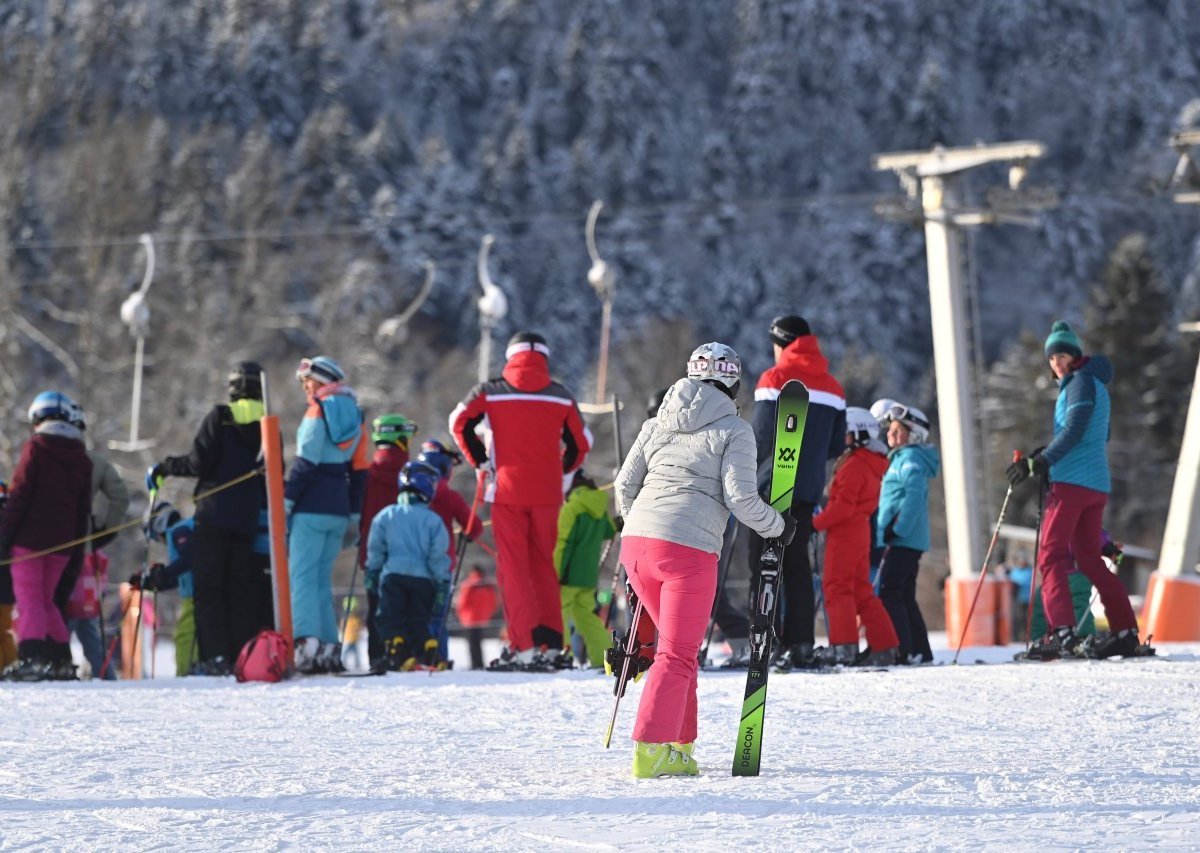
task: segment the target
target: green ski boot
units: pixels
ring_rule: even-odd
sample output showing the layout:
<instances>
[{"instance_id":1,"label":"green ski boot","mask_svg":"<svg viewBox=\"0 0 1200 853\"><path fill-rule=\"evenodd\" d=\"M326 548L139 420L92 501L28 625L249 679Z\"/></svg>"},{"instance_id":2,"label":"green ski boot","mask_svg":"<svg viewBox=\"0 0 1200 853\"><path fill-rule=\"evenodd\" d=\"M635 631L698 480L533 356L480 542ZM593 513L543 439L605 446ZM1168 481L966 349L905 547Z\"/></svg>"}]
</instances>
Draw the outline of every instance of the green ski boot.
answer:
<instances>
[{"instance_id":1,"label":"green ski boot","mask_svg":"<svg viewBox=\"0 0 1200 853\"><path fill-rule=\"evenodd\" d=\"M635 751L633 763L633 777L638 778L652 778L666 776L692 776L699 775L699 770L694 760L688 753L677 749L670 743L647 743L638 741L635 745Z\"/></svg>"}]
</instances>

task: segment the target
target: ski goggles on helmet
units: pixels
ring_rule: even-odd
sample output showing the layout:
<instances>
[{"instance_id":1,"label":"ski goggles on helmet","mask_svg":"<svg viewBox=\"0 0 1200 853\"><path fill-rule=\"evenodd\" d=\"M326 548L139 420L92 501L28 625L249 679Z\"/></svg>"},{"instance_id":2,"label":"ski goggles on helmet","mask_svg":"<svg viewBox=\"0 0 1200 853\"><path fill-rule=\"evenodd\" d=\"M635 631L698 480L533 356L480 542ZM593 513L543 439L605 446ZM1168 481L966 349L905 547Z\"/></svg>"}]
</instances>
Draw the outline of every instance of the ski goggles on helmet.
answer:
<instances>
[{"instance_id":1,"label":"ski goggles on helmet","mask_svg":"<svg viewBox=\"0 0 1200 853\"><path fill-rule=\"evenodd\" d=\"M305 357L301 359L295 374L297 379L301 381L313 375L313 359Z\"/></svg>"},{"instance_id":2,"label":"ski goggles on helmet","mask_svg":"<svg viewBox=\"0 0 1200 853\"><path fill-rule=\"evenodd\" d=\"M903 423L912 423L927 429L931 426L923 415L900 403L893 403L886 411L882 419L884 422L899 421Z\"/></svg>"}]
</instances>

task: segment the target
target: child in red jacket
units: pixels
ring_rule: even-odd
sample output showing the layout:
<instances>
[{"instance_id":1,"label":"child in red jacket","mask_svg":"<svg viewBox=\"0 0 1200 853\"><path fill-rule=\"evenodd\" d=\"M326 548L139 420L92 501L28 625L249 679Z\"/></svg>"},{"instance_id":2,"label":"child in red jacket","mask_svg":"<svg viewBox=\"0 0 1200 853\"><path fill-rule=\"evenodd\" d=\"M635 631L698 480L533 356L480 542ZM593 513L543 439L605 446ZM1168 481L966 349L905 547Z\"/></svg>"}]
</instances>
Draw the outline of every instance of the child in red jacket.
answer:
<instances>
[{"instance_id":1,"label":"child in red jacket","mask_svg":"<svg viewBox=\"0 0 1200 853\"><path fill-rule=\"evenodd\" d=\"M878 505L881 481L888 466L886 449L878 437L879 423L867 410L850 406L846 411L846 451L836 463L827 505L814 519L814 530L826 532L825 565L822 582L830 646L814 656L823 665L887 665L895 662L899 642L891 620L869 581L869 560L872 536L870 520ZM868 648L866 654L859 655L857 615L866 629Z\"/></svg>"},{"instance_id":2,"label":"child in red jacket","mask_svg":"<svg viewBox=\"0 0 1200 853\"><path fill-rule=\"evenodd\" d=\"M39 394L28 411L34 434L24 446L12 477L8 502L0 522L0 560L11 560L12 581L18 614L19 660L3 672L6 679L27 681L74 677L67 626L53 598L56 587L74 552L82 558L81 546L46 553L88 533L91 508L91 464L79 430L69 422L76 406L66 395L52 391Z\"/></svg>"}]
</instances>

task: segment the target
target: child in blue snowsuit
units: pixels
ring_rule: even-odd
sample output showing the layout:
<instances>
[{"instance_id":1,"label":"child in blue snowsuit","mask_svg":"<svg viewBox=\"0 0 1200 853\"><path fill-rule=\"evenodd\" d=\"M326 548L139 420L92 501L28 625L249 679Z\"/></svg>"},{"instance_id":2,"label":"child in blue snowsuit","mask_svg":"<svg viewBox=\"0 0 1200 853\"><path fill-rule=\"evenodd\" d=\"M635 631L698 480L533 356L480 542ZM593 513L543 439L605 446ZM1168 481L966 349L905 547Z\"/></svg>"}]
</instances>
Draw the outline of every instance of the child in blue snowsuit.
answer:
<instances>
[{"instance_id":1,"label":"child in blue snowsuit","mask_svg":"<svg viewBox=\"0 0 1200 853\"><path fill-rule=\"evenodd\" d=\"M165 544L167 549L167 562L152 565L146 575L135 574L128 579L132 587L150 592L178 589L180 608L173 635L175 649L176 677L190 675L200 659L196 634L194 606L194 585L192 571L192 539L194 532L194 518L183 519L181 515L170 503L163 501L155 504L152 510L153 515L143 525L147 540L156 540ZM201 667L193 674L213 674Z\"/></svg>"},{"instance_id":2,"label":"child in blue snowsuit","mask_svg":"<svg viewBox=\"0 0 1200 853\"><path fill-rule=\"evenodd\" d=\"M440 475L433 467L420 462L408 462L399 475L400 492L396 503L380 511L372 522L367 543L366 588L377 595L379 603L375 622L386 644L386 656L382 664L391 670L412 669L418 662L431 666L438 665L438 642L430 636L429 624L434 614L436 593L439 585L449 582L449 537L442 519L428 506L435 496Z\"/></svg>"},{"instance_id":3,"label":"child in blue snowsuit","mask_svg":"<svg viewBox=\"0 0 1200 853\"><path fill-rule=\"evenodd\" d=\"M285 509L289 518L288 554L296 670L301 673L342 672L338 627L331 587L333 563L340 549L357 547L363 495L369 466L368 449L370 444L363 416L352 390L343 383L345 372L328 356L303 359L297 372L309 403L297 435L297 457L285 481Z\"/></svg>"}]
</instances>

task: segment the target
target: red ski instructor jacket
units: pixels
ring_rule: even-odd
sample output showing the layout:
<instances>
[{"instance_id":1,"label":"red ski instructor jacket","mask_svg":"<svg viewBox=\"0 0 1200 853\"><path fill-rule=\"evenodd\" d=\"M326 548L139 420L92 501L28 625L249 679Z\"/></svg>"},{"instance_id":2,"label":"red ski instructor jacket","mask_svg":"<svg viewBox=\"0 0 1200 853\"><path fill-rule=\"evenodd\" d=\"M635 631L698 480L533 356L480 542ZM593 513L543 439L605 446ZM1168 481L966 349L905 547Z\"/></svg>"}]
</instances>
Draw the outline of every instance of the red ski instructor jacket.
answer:
<instances>
[{"instance_id":1,"label":"red ski instructor jacket","mask_svg":"<svg viewBox=\"0 0 1200 853\"><path fill-rule=\"evenodd\" d=\"M515 353L502 371L502 376L477 385L450 415L449 426L454 439L472 465L479 468L489 462L495 473L484 496L489 502L517 507L558 506L563 502L563 477L581 466L593 441L570 391L550 377L547 358L534 350ZM486 441L476 434L476 426L485 425Z\"/></svg>"}]
</instances>

